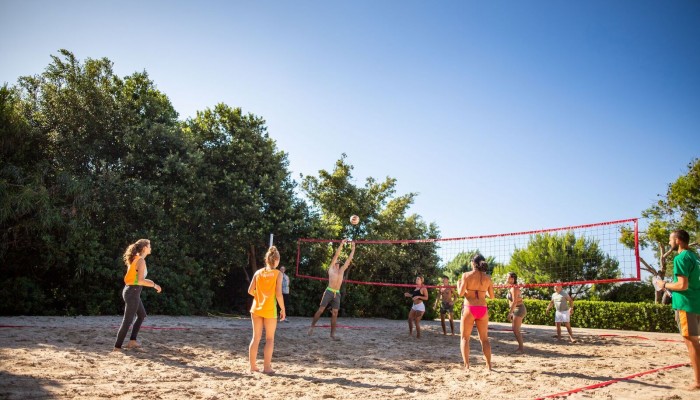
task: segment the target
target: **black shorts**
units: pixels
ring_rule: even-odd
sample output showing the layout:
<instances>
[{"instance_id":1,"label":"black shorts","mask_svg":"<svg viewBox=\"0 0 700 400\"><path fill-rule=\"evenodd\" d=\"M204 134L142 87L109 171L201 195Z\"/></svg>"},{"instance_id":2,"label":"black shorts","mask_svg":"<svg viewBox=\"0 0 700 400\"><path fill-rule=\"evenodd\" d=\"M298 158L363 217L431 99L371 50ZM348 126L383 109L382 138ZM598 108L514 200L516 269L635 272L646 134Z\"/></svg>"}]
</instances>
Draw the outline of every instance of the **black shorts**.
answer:
<instances>
[{"instance_id":1,"label":"black shorts","mask_svg":"<svg viewBox=\"0 0 700 400\"><path fill-rule=\"evenodd\" d=\"M320 305L320 307L325 309L330 303L332 310L338 310L340 306L341 293L335 293L327 289L324 292Z\"/></svg>"}]
</instances>

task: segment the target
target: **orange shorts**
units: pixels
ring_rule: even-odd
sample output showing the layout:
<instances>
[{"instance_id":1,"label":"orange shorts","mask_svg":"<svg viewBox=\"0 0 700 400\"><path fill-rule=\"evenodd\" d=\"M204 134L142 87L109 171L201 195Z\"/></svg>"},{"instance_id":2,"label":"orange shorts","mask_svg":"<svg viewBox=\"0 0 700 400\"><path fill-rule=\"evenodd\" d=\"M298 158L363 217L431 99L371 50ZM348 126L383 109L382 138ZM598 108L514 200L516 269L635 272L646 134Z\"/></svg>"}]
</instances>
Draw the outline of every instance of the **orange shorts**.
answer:
<instances>
[{"instance_id":1,"label":"orange shorts","mask_svg":"<svg viewBox=\"0 0 700 400\"><path fill-rule=\"evenodd\" d=\"M696 337L700 335L700 314L691 313L683 310L675 310L675 319L678 325L679 331L682 336L687 337Z\"/></svg>"}]
</instances>

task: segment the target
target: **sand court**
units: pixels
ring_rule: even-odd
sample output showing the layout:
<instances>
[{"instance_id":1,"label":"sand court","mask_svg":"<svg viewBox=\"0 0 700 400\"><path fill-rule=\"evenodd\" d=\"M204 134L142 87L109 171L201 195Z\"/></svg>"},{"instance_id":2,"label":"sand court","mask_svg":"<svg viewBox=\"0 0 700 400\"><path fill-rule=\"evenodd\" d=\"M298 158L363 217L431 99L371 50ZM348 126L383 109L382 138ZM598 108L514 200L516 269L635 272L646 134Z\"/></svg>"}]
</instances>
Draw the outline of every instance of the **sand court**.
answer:
<instances>
[{"instance_id":1,"label":"sand court","mask_svg":"<svg viewBox=\"0 0 700 400\"><path fill-rule=\"evenodd\" d=\"M470 344L470 371L462 370L458 336L443 336L439 321L422 321L423 338L408 337L407 321L372 319L339 318L338 341L329 339L328 318L322 318L312 336L306 335L312 319L291 317L290 322L278 324L273 365L275 376L248 372L248 345L251 338L251 321L242 318L148 316L139 335L142 348L111 354L121 316L95 317L0 317L0 398L19 399L41 398L194 399L353 399L403 399L417 397L433 399L533 399L599 385L606 386L573 392L568 399L690 399L697 395L675 387L690 382L692 371L688 364L687 350L678 334L574 329L576 343L554 339L554 326L523 326L526 355L511 355L517 346L509 324L491 323L489 335L493 352L493 371L487 372L475 329ZM262 342L258 365L262 369Z\"/></svg>"}]
</instances>

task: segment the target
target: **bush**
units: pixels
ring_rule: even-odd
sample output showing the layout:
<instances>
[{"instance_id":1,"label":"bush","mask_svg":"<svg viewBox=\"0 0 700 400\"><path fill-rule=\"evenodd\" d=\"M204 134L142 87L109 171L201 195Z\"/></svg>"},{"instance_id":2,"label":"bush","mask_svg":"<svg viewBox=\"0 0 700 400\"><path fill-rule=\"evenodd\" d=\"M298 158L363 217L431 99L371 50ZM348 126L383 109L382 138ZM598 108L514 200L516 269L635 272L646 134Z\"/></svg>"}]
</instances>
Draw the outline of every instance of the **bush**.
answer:
<instances>
[{"instance_id":1,"label":"bush","mask_svg":"<svg viewBox=\"0 0 700 400\"><path fill-rule=\"evenodd\" d=\"M574 311L571 316L571 323L573 327L600 329L608 329L672 333L677 332L673 311L670 306L651 303L624 303L601 301L574 301ZM539 325L554 325L554 310L546 311L549 301L524 299L524 303L527 309L527 314L524 320L524 324ZM490 321L499 322L507 322L509 308L507 299L487 300ZM455 303L455 318L461 318L462 299Z\"/></svg>"}]
</instances>

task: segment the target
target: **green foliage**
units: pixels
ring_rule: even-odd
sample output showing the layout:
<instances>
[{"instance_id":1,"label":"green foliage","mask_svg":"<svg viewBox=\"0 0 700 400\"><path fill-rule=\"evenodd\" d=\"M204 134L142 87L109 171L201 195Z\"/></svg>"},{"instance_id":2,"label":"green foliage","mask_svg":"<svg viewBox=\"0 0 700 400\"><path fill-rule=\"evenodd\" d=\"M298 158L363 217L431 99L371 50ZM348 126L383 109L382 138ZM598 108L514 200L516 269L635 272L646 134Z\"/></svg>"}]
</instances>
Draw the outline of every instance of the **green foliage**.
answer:
<instances>
[{"instance_id":1,"label":"green foliage","mask_svg":"<svg viewBox=\"0 0 700 400\"><path fill-rule=\"evenodd\" d=\"M447 276L450 280L450 282L457 282L463 273L472 270L471 263L472 258L477 254L482 254L477 248L476 250L458 253L453 259L447 262L442 270L443 274ZM495 262L495 259L493 256L487 254L483 254L489 266L487 273L490 274L500 265ZM440 281L439 284L443 284Z\"/></svg>"},{"instance_id":2,"label":"green foliage","mask_svg":"<svg viewBox=\"0 0 700 400\"><path fill-rule=\"evenodd\" d=\"M653 295L655 290L652 284L648 282L631 282L627 283L617 284L615 286L605 293L600 296L600 300L604 301L636 303L641 302L645 302L654 303L654 297Z\"/></svg>"},{"instance_id":3,"label":"green foliage","mask_svg":"<svg viewBox=\"0 0 700 400\"><path fill-rule=\"evenodd\" d=\"M603 301L575 301L574 310L571 316L571 323L572 327L596 329L606 329L672 333L677 331L673 310L669 306L650 303L623 303ZM522 323L532 325L554 325L554 308L546 312L549 301L525 299L524 303L528 312ZM496 322L507 322L509 308L507 299L487 299L489 310L489 320ZM455 318L461 317L462 300L455 303Z\"/></svg>"},{"instance_id":4,"label":"green foliage","mask_svg":"<svg viewBox=\"0 0 700 400\"><path fill-rule=\"evenodd\" d=\"M494 269L494 275L502 276L507 270L515 272L519 275L519 283L550 283L558 281L564 282L587 281L617 278L619 274L618 261L610 257L603 252L596 241L583 237L576 238L572 231L561 235L553 234L543 234L533 235L525 249L516 249L513 253L509 265ZM575 298L584 298L590 294L593 288L591 285L573 285L570 294ZM606 290L609 285L598 285L595 290Z\"/></svg>"},{"instance_id":5,"label":"green foliage","mask_svg":"<svg viewBox=\"0 0 700 400\"><path fill-rule=\"evenodd\" d=\"M395 195L396 180L388 177L383 183L367 177L363 188L352 184L352 166L345 162L346 155L341 156L332 172L321 170L318 176L305 176L301 185L313 207L321 216L321 231L325 238L349 238L370 240L426 239L438 237L437 226L425 224L418 215L406 215L415 194ZM435 281L441 276L436 246L433 242L391 245L358 245L352 266L347 273L349 279L368 282L394 282L413 283L417 275L422 275L427 283ZM379 316L406 316L410 307L403 295L403 289L345 284L342 290L341 315L370 317ZM303 261L305 270L316 276L324 277L332 254L332 249L328 247L314 249L310 256ZM353 227L346 222L353 213L360 217L360 225ZM311 304L314 309L320 300L320 290Z\"/></svg>"},{"instance_id":6,"label":"green foliage","mask_svg":"<svg viewBox=\"0 0 700 400\"><path fill-rule=\"evenodd\" d=\"M61 50L41 75L20 78L17 87L0 87L0 267L8 282L19 285L34 297L2 309L2 313L97 314L122 312L121 281L126 268L120 258L127 245L142 237L151 239L154 253L148 258L149 276L163 286L163 295L144 291L150 313L201 314L214 307L224 311L246 309L248 278L261 263L269 234L273 232L285 264L294 261L296 237L312 235L317 224L303 201L296 198L285 155L267 135L263 119L220 104L183 123L177 120L177 115L166 95L157 90L144 71L121 79L113 73L111 61L104 59L79 61L69 51Z\"/></svg>"}]
</instances>

